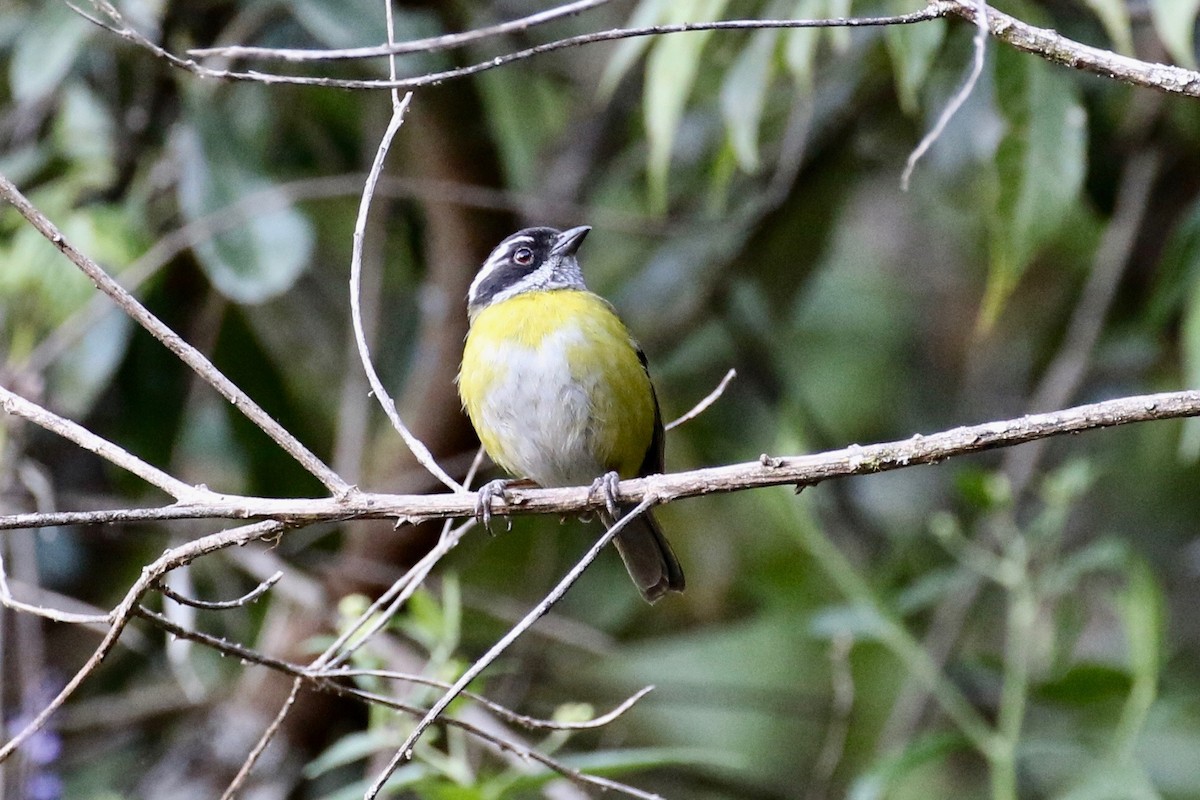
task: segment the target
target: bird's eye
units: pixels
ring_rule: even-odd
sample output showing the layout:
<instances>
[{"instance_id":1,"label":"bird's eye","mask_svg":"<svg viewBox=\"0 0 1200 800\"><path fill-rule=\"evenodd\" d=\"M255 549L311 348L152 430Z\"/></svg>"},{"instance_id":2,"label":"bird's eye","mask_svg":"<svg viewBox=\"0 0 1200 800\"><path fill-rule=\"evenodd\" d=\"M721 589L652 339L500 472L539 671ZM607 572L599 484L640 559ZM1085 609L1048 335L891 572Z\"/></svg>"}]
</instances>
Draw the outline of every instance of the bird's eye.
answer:
<instances>
[{"instance_id":1,"label":"bird's eye","mask_svg":"<svg viewBox=\"0 0 1200 800\"><path fill-rule=\"evenodd\" d=\"M534 258L533 251L527 247L518 248L513 255L513 261L517 264L523 266L531 264Z\"/></svg>"}]
</instances>

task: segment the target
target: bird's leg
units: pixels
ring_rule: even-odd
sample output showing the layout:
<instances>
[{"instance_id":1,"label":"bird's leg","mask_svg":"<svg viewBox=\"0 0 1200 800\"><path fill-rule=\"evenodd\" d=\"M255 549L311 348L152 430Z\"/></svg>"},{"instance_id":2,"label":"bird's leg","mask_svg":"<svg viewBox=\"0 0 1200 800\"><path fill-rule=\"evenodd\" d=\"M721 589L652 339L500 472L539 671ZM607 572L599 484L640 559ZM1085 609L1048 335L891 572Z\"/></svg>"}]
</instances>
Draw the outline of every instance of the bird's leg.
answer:
<instances>
[{"instance_id":1,"label":"bird's leg","mask_svg":"<svg viewBox=\"0 0 1200 800\"><path fill-rule=\"evenodd\" d=\"M498 499L505 507L509 504L507 490L513 487L527 487L538 485L529 479L515 479L501 478L489 482L483 485L478 489L475 512L475 516L489 533L491 533L492 506L493 500ZM511 515L506 515L506 529L511 530L512 524Z\"/></svg>"},{"instance_id":2,"label":"bird's leg","mask_svg":"<svg viewBox=\"0 0 1200 800\"><path fill-rule=\"evenodd\" d=\"M610 471L596 479L592 484L589 490L589 500L593 494L599 492L603 498L609 515L614 521L620 517L616 498L620 477L616 471Z\"/></svg>"},{"instance_id":3,"label":"bird's leg","mask_svg":"<svg viewBox=\"0 0 1200 800\"><path fill-rule=\"evenodd\" d=\"M508 506L507 489L514 482L510 479L501 478L493 480L481 486L478 490L476 504L475 515L487 532L491 535L492 505L493 500L499 499L503 505ZM511 516L506 516L507 529L511 530Z\"/></svg>"}]
</instances>

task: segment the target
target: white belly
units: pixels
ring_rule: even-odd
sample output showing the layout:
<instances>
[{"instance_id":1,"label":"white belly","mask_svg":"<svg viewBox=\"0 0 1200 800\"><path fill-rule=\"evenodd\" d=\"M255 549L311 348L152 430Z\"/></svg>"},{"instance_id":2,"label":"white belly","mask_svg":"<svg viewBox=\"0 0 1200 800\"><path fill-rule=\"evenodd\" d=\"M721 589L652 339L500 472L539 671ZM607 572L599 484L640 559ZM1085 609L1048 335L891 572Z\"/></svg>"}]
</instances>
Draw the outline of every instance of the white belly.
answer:
<instances>
[{"instance_id":1,"label":"white belly","mask_svg":"<svg viewBox=\"0 0 1200 800\"><path fill-rule=\"evenodd\" d=\"M491 452L493 459L514 475L528 477L544 486L587 485L606 471L594 456L591 439L594 381L573 377L567 358L568 349L582 341L582 333L575 326L567 326L546 337L534 348L508 342L491 347L493 363L506 366L490 387L481 408L483 426L500 434L496 437L503 445L499 452Z\"/></svg>"}]
</instances>

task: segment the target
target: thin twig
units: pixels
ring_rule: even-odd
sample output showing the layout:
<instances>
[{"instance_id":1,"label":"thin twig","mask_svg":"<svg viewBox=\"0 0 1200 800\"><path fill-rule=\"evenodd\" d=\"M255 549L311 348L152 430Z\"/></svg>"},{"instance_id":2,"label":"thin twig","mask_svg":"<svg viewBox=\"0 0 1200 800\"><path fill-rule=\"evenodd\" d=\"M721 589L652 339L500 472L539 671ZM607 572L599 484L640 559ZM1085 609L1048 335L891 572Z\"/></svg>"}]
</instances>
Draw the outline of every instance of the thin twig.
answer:
<instances>
[{"instance_id":1,"label":"thin twig","mask_svg":"<svg viewBox=\"0 0 1200 800\"><path fill-rule=\"evenodd\" d=\"M706 410L721 397L731 380L736 377L736 370L731 367L715 388L689 411L664 426L664 431L669 431L696 418Z\"/></svg>"},{"instance_id":2,"label":"thin twig","mask_svg":"<svg viewBox=\"0 0 1200 800\"><path fill-rule=\"evenodd\" d=\"M1167 93L1200 97L1200 72L1172 65L1143 61L1100 48L1087 45L1062 36L1056 30L1035 27L989 6L986 13L989 32L993 36L1018 50L1036 55L1054 63L1132 85L1155 89ZM950 12L976 24L978 11L974 0L937 0Z\"/></svg>"},{"instance_id":3,"label":"thin twig","mask_svg":"<svg viewBox=\"0 0 1200 800\"><path fill-rule=\"evenodd\" d=\"M361 194L366 172L301 179L277 184L245 195L217 210L188 222L164 235L140 256L121 271L121 281L134 294L176 255L223 232L243 227L257 215L279 208L290 207L301 201ZM376 188L376 196L410 198L432 198L442 202L487 210L508 211L543 218L552 223L588 218L595 227L640 234L661 234L666 232L665 220L619 210L573 204L528 193L445 180L399 176L382 176ZM15 368L20 374L41 373L73 344L83 337L110 307L105 296L95 295L38 343Z\"/></svg>"},{"instance_id":4,"label":"thin twig","mask_svg":"<svg viewBox=\"0 0 1200 800\"><path fill-rule=\"evenodd\" d=\"M412 94L408 93L395 109L377 152L369 174L360 205L353 236L350 288L350 296L354 333L363 367L376 398L394 427L398 431L416 459L440 481L454 492L464 491L461 485L451 477L439 466L426 446L410 432L399 416L394 403L382 383L372 363L362 324L360 294L363 242L367 217L374 188L382 169L390 143L402 124Z\"/></svg>"},{"instance_id":5,"label":"thin twig","mask_svg":"<svg viewBox=\"0 0 1200 800\"><path fill-rule=\"evenodd\" d=\"M187 484L149 464L111 442L93 433L79 424L61 417L38 405L0 386L0 410L23 418L70 441L139 477L182 502L199 502L216 497L216 493Z\"/></svg>"},{"instance_id":6,"label":"thin twig","mask_svg":"<svg viewBox=\"0 0 1200 800\"><path fill-rule=\"evenodd\" d=\"M111 626L94 652L52 700L4 745L0 747L0 763L46 724L51 715L65 703L79 687L104 661L132 617L141 598L159 578L170 570L213 552L279 534L285 526L279 522L269 521L244 526L203 537L167 551L152 563L146 566L120 602L109 615Z\"/></svg>"},{"instance_id":7,"label":"thin twig","mask_svg":"<svg viewBox=\"0 0 1200 800\"><path fill-rule=\"evenodd\" d=\"M258 82L266 84L295 84L359 90L386 89L412 89L469 76L538 55L570 47L634 37L663 35L706 30L747 30L769 28L863 27L921 23L953 14L974 22L978 11L973 0L933 0L925 8L911 14L886 17L807 20L729 20L613 30L571 37L489 59L466 67L397 80L354 80L273 74L256 71L239 72L207 68L193 60L172 54L123 23L118 15L104 11L111 21L100 20L73 6L78 13L113 34L147 50L175 66L203 78ZM1130 84L1169 93L1200 97L1200 72L1176 66L1139 60L1074 41L1052 30L1035 27L990 8L986 14L991 35L1017 49L1040 56L1052 62ZM93 5L102 7L110 5L94 0Z\"/></svg>"},{"instance_id":8,"label":"thin twig","mask_svg":"<svg viewBox=\"0 0 1200 800\"><path fill-rule=\"evenodd\" d=\"M572 3L538 12L525 17L478 29L397 43L367 47L325 50L232 46L189 49L188 54L194 57L220 56L226 58L265 59L278 59L294 63L333 60L360 59L416 53L430 53L458 47L507 33L523 32L533 27L606 4L611 0L578 0Z\"/></svg>"},{"instance_id":9,"label":"thin twig","mask_svg":"<svg viewBox=\"0 0 1200 800\"><path fill-rule=\"evenodd\" d=\"M1070 401L1084 381L1094 348L1100 337L1142 224L1161 159L1155 152L1137 154L1126 166L1117 184L1116 202L1111 219L1096 249L1092 265L1063 337L1061 346L1045 371L1029 404L1029 411L1041 411L1057 407ZM1016 497L1021 495L1031 480L1044 447L1043 443L1006 453L1004 468Z\"/></svg>"},{"instance_id":10,"label":"thin twig","mask_svg":"<svg viewBox=\"0 0 1200 800\"><path fill-rule=\"evenodd\" d=\"M544 599L482 656L473 663L430 709L423 719L418 723L386 767L371 785L364 796L365 800L374 800L392 773L403 763L411 758L416 741L466 687L530 627L556 604L608 544L635 518L646 511L658 501L651 495L644 498L640 503L605 532Z\"/></svg>"},{"instance_id":11,"label":"thin twig","mask_svg":"<svg viewBox=\"0 0 1200 800\"><path fill-rule=\"evenodd\" d=\"M257 82L267 84L287 84L363 90L382 89L414 89L476 74L539 55L571 47L630 38L716 30L744 30L790 28L869 27L919 23L944 16L952 10L940 0L936 0L922 10L908 14L880 17L824 19L814 20L780 19L762 20L730 20L650 26L632 29L615 29L570 37L499 56L469 66L407 78L380 80L357 80L275 74L252 70L244 72L209 68L165 50L125 24L119 17L107 12L111 22L96 18L73 6L75 10L89 20L113 34L150 51L173 65L203 78Z\"/></svg>"},{"instance_id":12,"label":"thin twig","mask_svg":"<svg viewBox=\"0 0 1200 800\"><path fill-rule=\"evenodd\" d=\"M345 662L390 622L401 606L406 603L438 561L453 549L465 534L475 526L477 520L469 518L459 526L454 527L454 517L445 520L437 544L374 601L350 624L340 634L309 667L313 669L320 667L334 667ZM484 448L480 446L464 478L464 487L470 486L485 456Z\"/></svg>"},{"instance_id":13,"label":"thin twig","mask_svg":"<svg viewBox=\"0 0 1200 800\"><path fill-rule=\"evenodd\" d=\"M313 667L342 664L389 623L402 605L408 601L436 563L457 545L462 536L477 524L475 518L470 518L465 522L451 530L449 520L437 544L378 598L314 662Z\"/></svg>"},{"instance_id":14,"label":"thin twig","mask_svg":"<svg viewBox=\"0 0 1200 800\"><path fill-rule=\"evenodd\" d=\"M1059 351L1045 371L1029 403L1029 410L1036 411L1065 404L1077 393L1087 372L1087 366L1136 241L1160 159L1153 155L1142 154L1134 158L1125 169L1119 181L1113 214L1096 250L1088 278L1073 311ZM948 659L981 589L981 581L977 575L946 596L934 610L922 645L936 663L941 664ZM925 705L927 694L925 687L910 679L900 688L879 739L882 749L908 739L919 720ZM1012 495L1016 499L1024 494L1037 470L1037 464L1044 453L1046 440L1040 440L1025 448L1007 450L1000 469L1008 478Z\"/></svg>"},{"instance_id":15,"label":"thin twig","mask_svg":"<svg viewBox=\"0 0 1200 800\"><path fill-rule=\"evenodd\" d=\"M570 722L536 718L517 713L479 694L463 690L460 695L479 703L507 721L529 729L558 730L587 730L605 726L621 716L655 688L647 685L606 713L588 720ZM323 678L352 677L372 677L407 682L447 690L453 688L451 683L420 675L389 670L336 667L330 669L308 670L306 674Z\"/></svg>"},{"instance_id":16,"label":"thin twig","mask_svg":"<svg viewBox=\"0 0 1200 800\"><path fill-rule=\"evenodd\" d=\"M901 190L908 191L911 177L918 162L935 142L939 139L952 118L966 101L976 86L984 68L988 33L987 17L988 9L986 0L972 0L976 5L977 12L975 17L976 31L973 40L973 60L971 69L963 84L942 110L934 126L922 139L908 157L901 178Z\"/></svg>"},{"instance_id":17,"label":"thin twig","mask_svg":"<svg viewBox=\"0 0 1200 800\"><path fill-rule=\"evenodd\" d=\"M664 503L683 498L782 485L810 486L829 479L895 470L1051 437L1141 422L1200 416L1200 391L1190 390L1119 398L1057 411L973 425L886 443L852 446L828 452L785 457L764 455L757 461L623 480L617 487L618 502L632 504L652 495ZM477 494L468 492L416 495L379 494L360 492L349 498L270 498L224 495L220 502L145 508L0 515L0 530L58 525L206 518L272 518L293 523L369 518L392 518L414 523L433 519L474 518ZM548 488L508 488L508 503L497 508L498 514L573 514L604 510L606 502L586 487Z\"/></svg>"},{"instance_id":18,"label":"thin twig","mask_svg":"<svg viewBox=\"0 0 1200 800\"><path fill-rule=\"evenodd\" d=\"M269 657L255 649L179 626L168 618L142 606L136 606L134 613L174 636L191 640L250 663L255 663L294 677L304 678L317 690L382 706L416 716L424 713L423 709L331 679L322 672L312 672L307 668ZM502 737L479 726L458 718L448 718L444 722L494 746L502 752L512 753L522 760L536 762L572 781L641 798L657 797L621 783L583 773L517 741ZM464 692L463 696L469 697L517 723L544 729L561 728L562 724L547 720L529 719L474 693ZM604 720L611 721L627 710L652 688L646 687L603 716Z\"/></svg>"},{"instance_id":19,"label":"thin twig","mask_svg":"<svg viewBox=\"0 0 1200 800\"><path fill-rule=\"evenodd\" d=\"M106 624L111 622L111 614L83 614L61 611L23 602L14 597L9 586L2 548L0 548L0 605L21 612L29 613L43 618L62 623L87 625Z\"/></svg>"},{"instance_id":20,"label":"thin twig","mask_svg":"<svg viewBox=\"0 0 1200 800\"><path fill-rule=\"evenodd\" d=\"M0 197L12 204L23 217L93 281L98 288L114 300L124 312L141 325L218 392L336 495L352 493L353 489L213 365L203 354L186 342L154 315L94 261L76 249L50 220L35 207L28 200L6 176L0 175Z\"/></svg>"},{"instance_id":21,"label":"thin twig","mask_svg":"<svg viewBox=\"0 0 1200 800\"><path fill-rule=\"evenodd\" d=\"M267 668L288 676L307 680L315 688L331 692L335 685L340 693L370 702L379 702L379 695L335 681L340 678L366 676L409 682L446 690L452 687L450 683L420 675L386 670L304 666L272 657L247 646L182 626L167 617L140 604L133 613L173 636L200 644L231 657ZM583 722L562 722L522 715L480 694L464 690L461 695L479 704L506 721L533 730L581 730L600 727L613 721L631 708L655 687L646 686L604 714ZM387 706L418 716L426 713L424 709L387 698Z\"/></svg>"},{"instance_id":22,"label":"thin twig","mask_svg":"<svg viewBox=\"0 0 1200 800\"><path fill-rule=\"evenodd\" d=\"M244 606L258 599L274 586L283 576L282 571L277 571L249 592L238 598L226 601L205 601L187 597L176 591L164 582L160 581L155 584L154 588L165 596L178 603L200 609L211 610L225 610Z\"/></svg>"},{"instance_id":23,"label":"thin twig","mask_svg":"<svg viewBox=\"0 0 1200 800\"><path fill-rule=\"evenodd\" d=\"M296 678L293 682L291 690L277 714L243 762L238 772L231 781L222 795L220 800L231 800L235 797L260 757L279 730L286 717L291 710L302 685L302 678Z\"/></svg>"}]
</instances>

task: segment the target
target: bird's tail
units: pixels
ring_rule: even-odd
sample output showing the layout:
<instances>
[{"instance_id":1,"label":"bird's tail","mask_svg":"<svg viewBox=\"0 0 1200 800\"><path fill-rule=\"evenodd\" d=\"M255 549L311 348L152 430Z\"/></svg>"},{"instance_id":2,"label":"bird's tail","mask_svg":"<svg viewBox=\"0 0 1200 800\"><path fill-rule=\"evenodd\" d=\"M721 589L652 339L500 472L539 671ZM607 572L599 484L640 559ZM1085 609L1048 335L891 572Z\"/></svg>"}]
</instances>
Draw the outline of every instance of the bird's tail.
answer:
<instances>
[{"instance_id":1,"label":"bird's tail","mask_svg":"<svg viewBox=\"0 0 1200 800\"><path fill-rule=\"evenodd\" d=\"M628 523L613 541L633 581L647 602L654 603L669 591L683 592L686 582L681 567L657 522L650 512L646 511ZM612 521L606 518L605 522L611 525Z\"/></svg>"}]
</instances>

